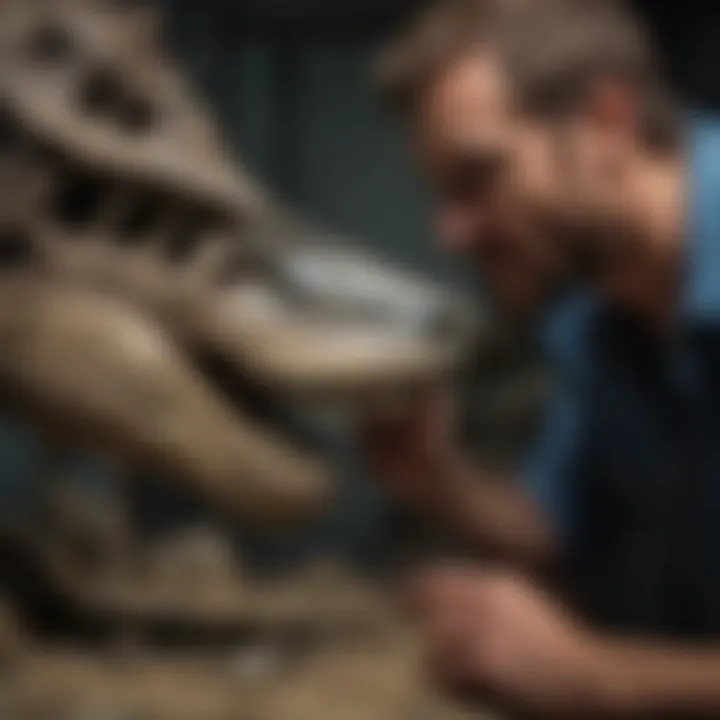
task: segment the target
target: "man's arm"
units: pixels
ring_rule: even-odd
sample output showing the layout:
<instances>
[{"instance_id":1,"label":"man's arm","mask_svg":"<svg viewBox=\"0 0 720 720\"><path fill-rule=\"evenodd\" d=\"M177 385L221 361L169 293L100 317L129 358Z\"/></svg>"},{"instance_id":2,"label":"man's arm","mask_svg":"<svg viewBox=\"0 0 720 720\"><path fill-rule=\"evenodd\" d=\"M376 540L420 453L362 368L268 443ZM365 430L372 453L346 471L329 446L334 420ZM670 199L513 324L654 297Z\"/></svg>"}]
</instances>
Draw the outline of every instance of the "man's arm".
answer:
<instances>
[{"instance_id":1,"label":"man's arm","mask_svg":"<svg viewBox=\"0 0 720 720\"><path fill-rule=\"evenodd\" d=\"M517 483L485 471L466 456L456 443L454 428L452 403L443 389L433 389L416 399L415 405L402 418L373 423L363 431L363 445L372 470L394 497L412 511L437 524L474 547L493 554L514 565L533 568L546 562L552 553L549 529L530 498Z\"/></svg>"},{"instance_id":2,"label":"man's arm","mask_svg":"<svg viewBox=\"0 0 720 720\"><path fill-rule=\"evenodd\" d=\"M512 572L480 571L471 567L433 567L416 578L408 593L426 634L429 664L441 684L475 698L482 704L500 699L502 705L534 717L608 720L658 718L720 718L720 647L701 649L610 637L586 627L573 613L526 578Z\"/></svg>"},{"instance_id":3,"label":"man's arm","mask_svg":"<svg viewBox=\"0 0 720 720\"><path fill-rule=\"evenodd\" d=\"M429 492L418 505L419 510L478 549L512 565L534 570L546 567L554 557L554 545L550 528L534 503L518 482L483 469L479 464L459 456L434 485L435 493Z\"/></svg>"},{"instance_id":4,"label":"man's arm","mask_svg":"<svg viewBox=\"0 0 720 720\"><path fill-rule=\"evenodd\" d=\"M514 566L529 569L545 568L554 558L556 542L568 542L578 511L574 498L585 460L585 414L581 395L569 382L558 388L548 408L537 443L520 475L523 481L497 477L469 459L458 446L455 438L452 403L444 391L434 390L417 399L416 404L403 420L372 425L364 434L364 446L372 468L396 498L425 517L439 523L474 546L490 552Z\"/></svg>"},{"instance_id":5,"label":"man's arm","mask_svg":"<svg viewBox=\"0 0 720 720\"><path fill-rule=\"evenodd\" d=\"M657 643L621 640L605 643L599 686L603 691L596 696L598 714L610 718L715 718L720 717L720 647L685 648Z\"/></svg>"}]
</instances>

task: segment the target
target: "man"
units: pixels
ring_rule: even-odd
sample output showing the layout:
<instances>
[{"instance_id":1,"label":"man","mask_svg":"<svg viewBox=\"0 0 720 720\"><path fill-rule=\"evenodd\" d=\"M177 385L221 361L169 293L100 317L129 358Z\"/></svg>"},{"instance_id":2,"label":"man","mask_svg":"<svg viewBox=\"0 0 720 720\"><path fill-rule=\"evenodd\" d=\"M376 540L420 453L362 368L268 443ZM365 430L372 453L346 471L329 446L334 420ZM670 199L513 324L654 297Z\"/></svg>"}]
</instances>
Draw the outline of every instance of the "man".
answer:
<instances>
[{"instance_id":1,"label":"man","mask_svg":"<svg viewBox=\"0 0 720 720\"><path fill-rule=\"evenodd\" d=\"M493 568L442 568L428 571L413 587L417 610L427 632L431 665L440 680L497 698L530 713L581 717L720 717L720 389L720 125L708 119L683 118L663 84L645 39L620 4L611 0L477 0L436 7L390 49L382 62L381 81L385 96L406 120L418 156L437 190L440 234L447 245L473 257L490 292L507 310L535 315L558 373L558 386L537 448L515 484L494 482L453 441L450 403L440 392L428 394L407 422L367 429L366 448L378 473L400 498L495 553ZM571 614L530 579L564 568L586 619Z\"/></svg>"}]
</instances>

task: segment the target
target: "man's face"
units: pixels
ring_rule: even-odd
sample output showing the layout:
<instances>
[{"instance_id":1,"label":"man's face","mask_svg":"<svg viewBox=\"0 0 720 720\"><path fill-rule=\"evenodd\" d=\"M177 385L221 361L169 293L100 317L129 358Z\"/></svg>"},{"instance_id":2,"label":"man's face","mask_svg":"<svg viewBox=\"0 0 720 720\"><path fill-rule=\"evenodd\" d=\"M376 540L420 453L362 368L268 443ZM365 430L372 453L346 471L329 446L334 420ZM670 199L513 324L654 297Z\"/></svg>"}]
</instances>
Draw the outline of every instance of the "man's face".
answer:
<instances>
[{"instance_id":1,"label":"man's face","mask_svg":"<svg viewBox=\"0 0 720 720\"><path fill-rule=\"evenodd\" d=\"M418 153L438 193L438 231L445 246L472 255L491 294L508 309L525 312L537 307L545 298L580 269L596 273L594 243L587 240L612 223L616 202L613 179L615 152L590 123L581 118L562 124L541 123L516 112L502 70L491 56L474 55L460 61L446 71L426 93L415 123L415 137Z\"/></svg>"}]
</instances>

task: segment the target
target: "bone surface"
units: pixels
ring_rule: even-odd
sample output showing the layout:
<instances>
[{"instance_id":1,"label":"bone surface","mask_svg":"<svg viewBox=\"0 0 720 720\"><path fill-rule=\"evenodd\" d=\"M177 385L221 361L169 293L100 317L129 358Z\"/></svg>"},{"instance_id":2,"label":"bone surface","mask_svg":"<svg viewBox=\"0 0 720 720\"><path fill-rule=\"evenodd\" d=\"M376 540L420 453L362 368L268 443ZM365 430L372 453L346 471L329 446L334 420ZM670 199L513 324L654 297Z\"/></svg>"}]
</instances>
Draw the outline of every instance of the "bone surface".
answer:
<instances>
[{"instance_id":1,"label":"bone surface","mask_svg":"<svg viewBox=\"0 0 720 720\"><path fill-rule=\"evenodd\" d=\"M241 569L222 536L210 528L196 527L154 542L133 538L126 523L114 517L117 509L88 501L68 487L55 490L44 516L43 531L30 537L16 534L14 542L35 544L25 546L52 577L49 583L76 604L76 611L107 619L111 641L91 653L79 643L46 645L26 632L10 610L0 616L0 714L10 720L39 717L60 720L93 717L152 718L156 720L309 720L323 717L344 720L484 720L487 714L440 694L427 680L421 664L421 641L381 582L358 574L331 560L272 580L259 580ZM167 648L152 642L151 626L170 623L193 633L184 645ZM2 533L4 558L10 553L8 527ZM98 549L89 562L82 547ZM209 639L199 644L202 630ZM91 593L93 588L113 591Z\"/></svg>"}]
</instances>

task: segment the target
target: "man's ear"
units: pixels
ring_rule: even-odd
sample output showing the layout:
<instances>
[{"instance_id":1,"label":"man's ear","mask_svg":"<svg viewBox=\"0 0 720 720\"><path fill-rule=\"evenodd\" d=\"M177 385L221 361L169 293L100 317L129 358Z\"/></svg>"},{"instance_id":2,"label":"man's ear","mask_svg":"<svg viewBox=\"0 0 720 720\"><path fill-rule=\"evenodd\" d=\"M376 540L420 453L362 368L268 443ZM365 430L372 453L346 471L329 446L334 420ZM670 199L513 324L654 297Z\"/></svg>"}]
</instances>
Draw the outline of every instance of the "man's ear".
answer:
<instances>
[{"instance_id":1,"label":"man's ear","mask_svg":"<svg viewBox=\"0 0 720 720\"><path fill-rule=\"evenodd\" d=\"M636 91L627 83L612 79L604 79L596 82L591 88L586 98L585 105L586 115L607 138L612 138L618 145L625 146L634 142L637 137L637 131L640 121L638 104Z\"/></svg>"}]
</instances>

